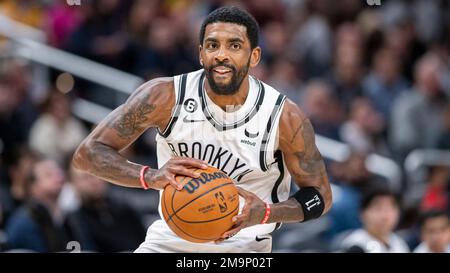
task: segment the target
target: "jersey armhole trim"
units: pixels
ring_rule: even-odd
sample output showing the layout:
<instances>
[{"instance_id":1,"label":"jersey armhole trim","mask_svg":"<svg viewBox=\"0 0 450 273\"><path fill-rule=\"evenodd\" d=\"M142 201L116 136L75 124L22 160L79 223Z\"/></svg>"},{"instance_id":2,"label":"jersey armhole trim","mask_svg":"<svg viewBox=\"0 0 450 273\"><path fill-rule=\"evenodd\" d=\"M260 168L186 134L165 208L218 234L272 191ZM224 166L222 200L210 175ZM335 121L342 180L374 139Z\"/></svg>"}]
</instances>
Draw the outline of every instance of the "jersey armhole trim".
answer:
<instances>
[{"instance_id":1,"label":"jersey armhole trim","mask_svg":"<svg viewBox=\"0 0 450 273\"><path fill-rule=\"evenodd\" d=\"M281 202L279 200L278 193L278 189L281 183L284 179L285 178L285 174L283 158L282 152L278 149L275 153L276 163L277 161L277 166L279 170L279 176L274 184L271 194L272 204L273 202L273 204ZM280 228L282 223L281 222L277 222L273 231L272 232Z\"/></svg>"},{"instance_id":2,"label":"jersey armhole trim","mask_svg":"<svg viewBox=\"0 0 450 273\"><path fill-rule=\"evenodd\" d=\"M158 132L163 138L167 138L170 134L174 125L178 119L178 118L182 104L183 104L186 91L186 88L187 74L183 74L179 82L178 94L177 95L177 100L173 113L169 122L164 131L162 133L158 128Z\"/></svg>"},{"instance_id":3,"label":"jersey armhole trim","mask_svg":"<svg viewBox=\"0 0 450 273\"><path fill-rule=\"evenodd\" d=\"M275 123L275 121L279 113L286 98L286 96L281 94L279 94L274 107L268 121L267 126L262 139L260 153L260 158L259 158L261 170L265 172L269 169L266 160L267 147L270 141L270 137Z\"/></svg>"}]
</instances>

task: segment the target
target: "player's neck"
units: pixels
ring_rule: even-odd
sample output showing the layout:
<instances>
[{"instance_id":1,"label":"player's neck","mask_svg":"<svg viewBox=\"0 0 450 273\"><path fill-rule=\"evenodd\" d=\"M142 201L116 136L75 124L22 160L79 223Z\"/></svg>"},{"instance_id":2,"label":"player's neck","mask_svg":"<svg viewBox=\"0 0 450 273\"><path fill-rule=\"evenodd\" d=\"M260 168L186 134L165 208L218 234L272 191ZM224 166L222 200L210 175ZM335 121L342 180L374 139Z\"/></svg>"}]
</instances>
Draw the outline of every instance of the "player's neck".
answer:
<instances>
[{"instance_id":1,"label":"player's neck","mask_svg":"<svg viewBox=\"0 0 450 273\"><path fill-rule=\"evenodd\" d=\"M240 108L235 106L242 106L245 102L247 98L249 91L249 82L247 75L242 82L241 86L239 88L238 92L232 95L221 95L214 92L210 87L208 81L205 81L205 89L209 97L212 101L215 104L225 111L232 109L237 110Z\"/></svg>"}]
</instances>

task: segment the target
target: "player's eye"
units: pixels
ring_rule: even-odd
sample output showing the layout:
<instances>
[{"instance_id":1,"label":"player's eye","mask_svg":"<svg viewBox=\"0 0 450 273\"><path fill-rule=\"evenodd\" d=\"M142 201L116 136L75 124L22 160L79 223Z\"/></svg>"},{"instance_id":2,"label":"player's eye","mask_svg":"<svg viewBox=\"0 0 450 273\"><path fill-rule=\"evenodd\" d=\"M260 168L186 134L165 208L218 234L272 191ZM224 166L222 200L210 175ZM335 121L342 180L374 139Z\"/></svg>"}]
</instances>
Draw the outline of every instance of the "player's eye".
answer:
<instances>
[{"instance_id":1,"label":"player's eye","mask_svg":"<svg viewBox=\"0 0 450 273\"><path fill-rule=\"evenodd\" d=\"M233 43L231 46L232 49L237 50L241 48L241 45L238 43Z\"/></svg>"},{"instance_id":2,"label":"player's eye","mask_svg":"<svg viewBox=\"0 0 450 273\"><path fill-rule=\"evenodd\" d=\"M211 42L209 43L207 43L206 48L209 49L216 49L218 47L217 43Z\"/></svg>"}]
</instances>

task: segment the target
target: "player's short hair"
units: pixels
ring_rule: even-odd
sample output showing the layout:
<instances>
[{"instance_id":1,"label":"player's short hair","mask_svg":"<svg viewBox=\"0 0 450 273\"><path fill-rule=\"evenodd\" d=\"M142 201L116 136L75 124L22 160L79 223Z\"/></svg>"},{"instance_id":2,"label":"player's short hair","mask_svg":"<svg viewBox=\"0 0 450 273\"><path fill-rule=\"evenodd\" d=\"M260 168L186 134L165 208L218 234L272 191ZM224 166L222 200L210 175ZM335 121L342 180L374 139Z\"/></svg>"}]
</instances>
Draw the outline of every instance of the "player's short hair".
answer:
<instances>
[{"instance_id":1,"label":"player's short hair","mask_svg":"<svg viewBox=\"0 0 450 273\"><path fill-rule=\"evenodd\" d=\"M251 47L253 49L258 46L259 38L259 27L257 22L251 14L244 10L240 8L233 6L229 6L225 7L221 7L211 12L205 19L202 24L200 31L200 44L203 44L205 33L206 26L213 23L218 22L232 23L240 25L245 26L247 31L247 36L250 41Z\"/></svg>"},{"instance_id":2,"label":"player's short hair","mask_svg":"<svg viewBox=\"0 0 450 273\"><path fill-rule=\"evenodd\" d=\"M376 187L367 191L362 198L360 206L360 210L363 211L367 209L373 202L377 197L391 197L394 201L395 204L398 208L400 205L400 201L398 195L388 188L386 187Z\"/></svg>"}]
</instances>

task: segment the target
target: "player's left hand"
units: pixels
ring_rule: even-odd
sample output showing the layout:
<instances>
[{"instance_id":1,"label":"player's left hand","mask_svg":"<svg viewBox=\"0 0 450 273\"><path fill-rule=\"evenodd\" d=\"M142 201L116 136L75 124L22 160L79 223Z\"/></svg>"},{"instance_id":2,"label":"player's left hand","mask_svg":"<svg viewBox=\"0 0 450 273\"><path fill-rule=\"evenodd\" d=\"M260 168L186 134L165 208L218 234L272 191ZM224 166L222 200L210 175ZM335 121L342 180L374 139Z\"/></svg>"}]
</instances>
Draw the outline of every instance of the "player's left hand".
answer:
<instances>
[{"instance_id":1,"label":"player's left hand","mask_svg":"<svg viewBox=\"0 0 450 273\"><path fill-rule=\"evenodd\" d=\"M261 223L264 217L266 208L264 203L259 197L254 194L239 187L237 187L239 195L245 199L245 204L240 214L233 217L232 220L234 222L234 226L229 230L222 235L221 238L214 242L219 243L226 239L230 238L239 232L241 229Z\"/></svg>"}]
</instances>

